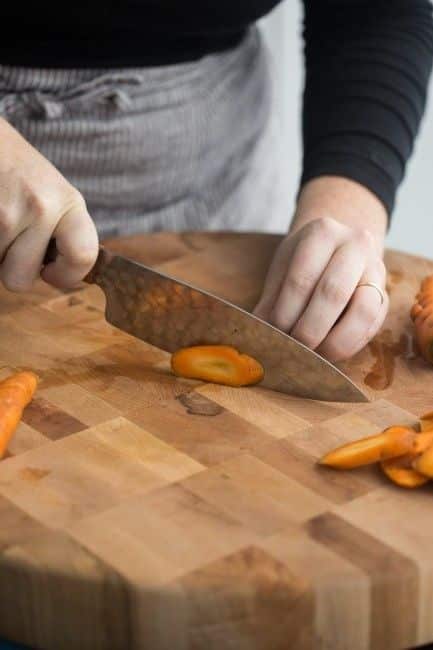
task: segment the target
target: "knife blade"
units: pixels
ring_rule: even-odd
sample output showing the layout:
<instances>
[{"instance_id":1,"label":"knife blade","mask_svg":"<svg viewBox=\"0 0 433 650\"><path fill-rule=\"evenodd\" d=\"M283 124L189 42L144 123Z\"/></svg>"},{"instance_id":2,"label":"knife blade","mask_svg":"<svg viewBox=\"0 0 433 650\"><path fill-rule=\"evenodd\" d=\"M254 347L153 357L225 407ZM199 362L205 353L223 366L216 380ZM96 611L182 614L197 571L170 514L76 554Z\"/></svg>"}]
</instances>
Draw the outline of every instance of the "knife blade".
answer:
<instances>
[{"instance_id":1,"label":"knife blade","mask_svg":"<svg viewBox=\"0 0 433 650\"><path fill-rule=\"evenodd\" d=\"M350 402L364 402L368 400L364 393L344 374L329 362L293 338L257 317L230 303L194 286L158 272L144 265L101 248L96 264L85 280L96 284L104 291L106 298L106 320L116 327L142 340L168 352L173 352L183 347L207 344L221 344L230 345L255 358L263 365L265 374L260 386L284 393L301 397L327 401Z\"/></svg>"}]
</instances>

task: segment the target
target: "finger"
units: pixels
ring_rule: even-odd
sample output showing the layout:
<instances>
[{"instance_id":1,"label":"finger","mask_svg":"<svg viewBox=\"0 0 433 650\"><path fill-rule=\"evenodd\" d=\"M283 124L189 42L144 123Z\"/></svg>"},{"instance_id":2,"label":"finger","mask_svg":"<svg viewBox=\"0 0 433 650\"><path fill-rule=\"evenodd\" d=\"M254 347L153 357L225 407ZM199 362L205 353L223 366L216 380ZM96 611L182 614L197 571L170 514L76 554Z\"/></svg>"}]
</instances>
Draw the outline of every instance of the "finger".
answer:
<instances>
[{"instance_id":1,"label":"finger","mask_svg":"<svg viewBox=\"0 0 433 650\"><path fill-rule=\"evenodd\" d=\"M95 226L85 208L81 206L72 208L62 217L52 235L56 240L58 255L55 261L44 268L41 275L45 281L59 288L72 288L84 278L94 265L98 254L98 238Z\"/></svg>"},{"instance_id":2,"label":"finger","mask_svg":"<svg viewBox=\"0 0 433 650\"><path fill-rule=\"evenodd\" d=\"M336 251L319 281L308 305L300 318L290 333L294 337L312 349L316 349L328 334L348 304L363 274L366 264L366 251L356 242L351 242L342 246Z\"/></svg>"},{"instance_id":3,"label":"finger","mask_svg":"<svg viewBox=\"0 0 433 650\"><path fill-rule=\"evenodd\" d=\"M19 235L13 242L7 251L1 267L0 273L3 284L7 289L17 292L26 291L30 290L36 279L39 278L45 252L51 233L46 228L34 227L30 227Z\"/></svg>"},{"instance_id":4,"label":"finger","mask_svg":"<svg viewBox=\"0 0 433 650\"><path fill-rule=\"evenodd\" d=\"M279 293L283 281L285 276L287 265L287 261L295 247L299 238L299 234L292 237L285 238L278 248L273 258L266 277L261 296L253 312L257 316L263 319L267 320L271 312Z\"/></svg>"},{"instance_id":5,"label":"finger","mask_svg":"<svg viewBox=\"0 0 433 650\"><path fill-rule=\"evenodd\" d=\"M334 362L350 358L362 349L376 334L382 326L389 308L389 298L385 291L386 273L382 263L367 270L360 282L373 282L384 288L385 296L381 305L381 297L378 291L372 287L357 287L346 312L339 322L334 327L318 349L317 352Z\"/></svg>"},{"instance_id":6,"label":"finger","mask_svg":"<svg viewBox=\"0 0 433 650\"><path fill-rule=\"evenodd\" d=\"M21 220L17 217L15 218L13 214L8 213L3 214L0 208L0 261L3 261L9 248L14 241L28 226L28 221Z\"/></svg>"},{"instance_id":7,"label":"finger","mask_svg":"<svg viewBox=\"0 0 433 650\"><path fill-rule=\"evenodd\" d=\"M336 250L344 241L345 231L336 222L329 223L320 221L311 227L299 241L293 252L290 260L286 260L287 271L269 320L277 327L286 332L290 331L297 322L307 306L317 284Z\"/></svg>"}]
</instances>

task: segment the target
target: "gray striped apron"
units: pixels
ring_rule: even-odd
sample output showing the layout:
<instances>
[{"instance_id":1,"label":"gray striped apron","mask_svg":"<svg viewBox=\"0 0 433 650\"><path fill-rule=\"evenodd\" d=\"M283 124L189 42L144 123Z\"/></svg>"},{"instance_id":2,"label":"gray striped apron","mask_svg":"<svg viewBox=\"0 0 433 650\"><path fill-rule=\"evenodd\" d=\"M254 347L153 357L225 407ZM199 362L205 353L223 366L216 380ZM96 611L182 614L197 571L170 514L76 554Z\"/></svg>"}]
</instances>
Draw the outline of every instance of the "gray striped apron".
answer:
<instances>
[{"instance_id":1,"label":"gray striped apron","mask_svg":"<svg viewBox=\"0 0 433 650\"><path fill-rule=\"evenodd\" d=\"M35 147L52 162L83 195L101 238L157 230L276 230L279 224L289 221L289 200L286 196L281 163L281 141L276 114L272 109L272 80L267 49L257 28L252 28L240 45L230 51L205 57L195 62L160 67L105 69L42 69L0 65L0 113Z\"/></svg>"}]
</instances>

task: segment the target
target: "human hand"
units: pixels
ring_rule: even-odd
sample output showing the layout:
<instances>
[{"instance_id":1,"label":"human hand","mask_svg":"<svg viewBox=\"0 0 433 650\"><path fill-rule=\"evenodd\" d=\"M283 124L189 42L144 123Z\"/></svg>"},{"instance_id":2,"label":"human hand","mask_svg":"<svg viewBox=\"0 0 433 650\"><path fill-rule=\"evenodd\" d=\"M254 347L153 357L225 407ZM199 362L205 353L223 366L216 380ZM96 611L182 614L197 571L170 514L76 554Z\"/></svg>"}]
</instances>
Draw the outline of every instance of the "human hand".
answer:
<instances>
[{"instance_id":1,"label":"human hand","mask_svg":"<svg viewBox=\"0 0 433 650\"><path fill-rule=\"evenodd\" d=\"M383 228L369 229L345 223L329 217L313 218L309 209L298 214L295 231L284 239L278 249L269 270L261 298L254 311L257 316L273 324L331 361L345 360L360 351L380 328L387 313L389 301L385 290L386 272L382 258L383 244ZM371 282L380 288L358 285Z\"/></svg>"},{"instance_id":2,"label":"human hand","mask_svg":"<svg viewBox=\"0 0 433 650\"><path fill-rule=\"evenodd\" d=\"M72 287L82 280L95 263L98 251L98 238L94 224L87 211L83 197L60 173L53 165L36 150L5 120L0 119L0 279L6 288L12 291L28 291L39 276L52 285L64 288ZM56 260L42 269L44 257L49 241L55 237L58 254Z\"/></svg>"}]
</instances>

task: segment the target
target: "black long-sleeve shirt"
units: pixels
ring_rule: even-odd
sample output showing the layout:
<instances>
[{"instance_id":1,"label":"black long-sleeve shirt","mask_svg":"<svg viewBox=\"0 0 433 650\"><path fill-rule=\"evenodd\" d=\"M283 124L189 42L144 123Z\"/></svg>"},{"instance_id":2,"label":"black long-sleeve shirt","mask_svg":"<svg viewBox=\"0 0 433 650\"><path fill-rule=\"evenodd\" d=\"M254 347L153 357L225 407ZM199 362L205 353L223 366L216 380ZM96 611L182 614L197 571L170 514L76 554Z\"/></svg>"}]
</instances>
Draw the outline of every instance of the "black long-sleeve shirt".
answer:
<instances>
[{"instance_id":1,"label":"black long-sleeve shirt","mask_svg":"<svg viewBox=\"0 0 433 650\"><path fill-rule=\"evenodd\" d=\"M397 188L403 177L406 163L411 152L425 106L427 86L433 58L433 21L431 0L304 0L305 10L304 34L306 75L303 119L304 157L302 182L321 175L340 175L360 182L376 194L391 213ZM140 0L99 0L59 4L57 10L42 1L23 8L10 2L0 9L1 38L0 43L0 64L23 65L34 67L113 67L162 65L191 60L235 46L242 39L248 26L279 4L279 0Z\"/></svg>"}]
</instances>

